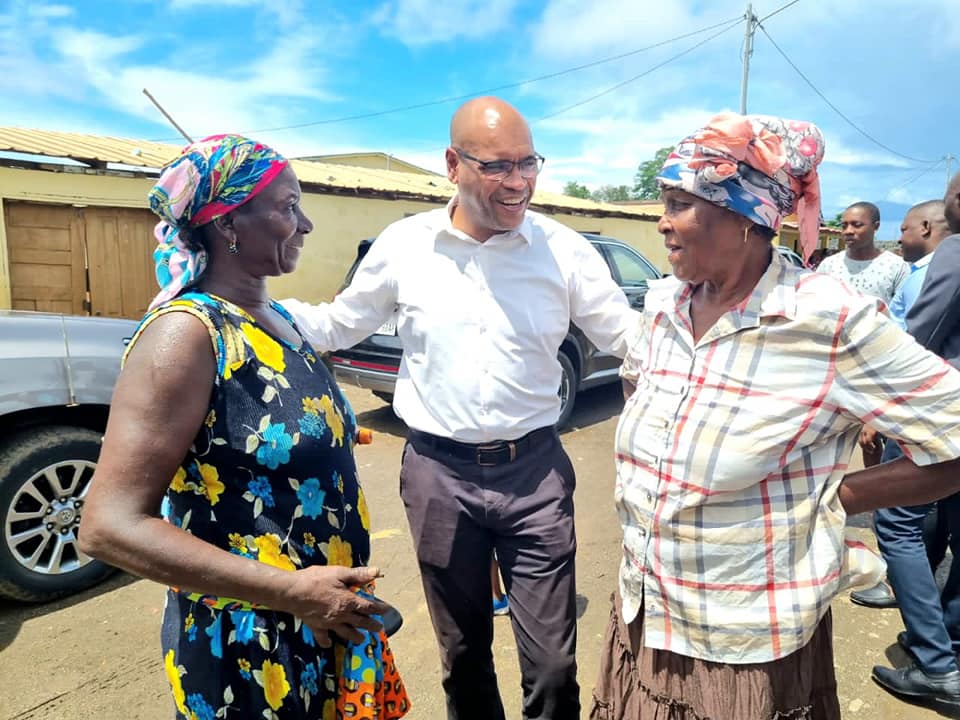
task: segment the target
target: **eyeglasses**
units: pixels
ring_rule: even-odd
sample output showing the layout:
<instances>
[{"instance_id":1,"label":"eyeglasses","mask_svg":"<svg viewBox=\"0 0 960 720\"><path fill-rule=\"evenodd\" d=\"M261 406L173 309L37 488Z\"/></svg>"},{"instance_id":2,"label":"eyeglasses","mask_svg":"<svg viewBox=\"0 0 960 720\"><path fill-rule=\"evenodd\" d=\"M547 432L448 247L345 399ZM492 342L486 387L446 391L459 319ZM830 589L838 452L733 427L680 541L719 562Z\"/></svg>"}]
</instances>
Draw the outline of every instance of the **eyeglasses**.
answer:
<instances>
[{"instance_id":1,"label":"eyeglasses","mask_svg":"<svg viewBox=\"0 0 960 720\"><path fill-rule=\"evenodd\" d=\"M518 161L502 160L484 161L458 148L453 148L459 157L477 163L481 174L487 179L501 181L511 175L515 167L519 169L522 178L531 178L537 176L542 168L545 158L537 153Z\"/></svg>"}]
</instances>

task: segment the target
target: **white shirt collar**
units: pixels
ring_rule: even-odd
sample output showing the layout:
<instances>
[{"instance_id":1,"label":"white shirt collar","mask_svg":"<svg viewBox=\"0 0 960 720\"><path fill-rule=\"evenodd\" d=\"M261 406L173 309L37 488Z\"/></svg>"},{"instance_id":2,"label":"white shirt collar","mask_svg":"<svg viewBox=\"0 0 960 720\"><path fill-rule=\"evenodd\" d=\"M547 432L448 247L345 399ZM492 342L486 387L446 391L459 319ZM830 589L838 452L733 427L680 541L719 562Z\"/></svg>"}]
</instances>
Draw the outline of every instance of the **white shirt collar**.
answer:
<instances>
[{"instance_id":1,"label":"white shirt collar","mask_svg":"<svg viewBox=\"0 0 960 720\"><path fill-rule=\"evenodd\" d=\"M913 269L918 269L925 266L929 264L934 254L935 253L931 252L921 258L912 264Z\"/></svg>"},{"instance_id":2,"label":"white shirt collar","mask_svg":"<svg viewBox=\"0 0 960 720\"><path fill-rule=\"evenodd\" d=\"M516 228L490 237L497 237L510 238L516 236L521 237L528 245L532 242L533 232L532 222L529 216L525 211L523 222ZM444 230L457 236L477 240L453 226L452 221L453 212L459 203L459 196L456 192L446 205L446 226Z\"/></svg>"}]
</instances>

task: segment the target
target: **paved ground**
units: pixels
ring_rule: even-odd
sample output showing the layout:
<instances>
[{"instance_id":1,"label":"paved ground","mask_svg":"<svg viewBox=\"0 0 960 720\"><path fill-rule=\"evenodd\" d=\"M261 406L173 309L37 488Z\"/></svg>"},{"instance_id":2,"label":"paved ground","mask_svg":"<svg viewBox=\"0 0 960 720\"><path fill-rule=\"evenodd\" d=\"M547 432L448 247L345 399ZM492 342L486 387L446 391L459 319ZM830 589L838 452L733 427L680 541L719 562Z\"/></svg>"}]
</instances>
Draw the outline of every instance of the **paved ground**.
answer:
<instances>
[{"instance_id":1,"label":"paved ground","mask_svg":"<svg viewBox=\"0 0 960 720\"><path fill-rule=\"evenodd\" d=\"M162 598L160 586L120 574L93 591L53 604L30 606L0 601L0 720L76 720L126 718L149 720L169 720L173 712L159 658L158 627ZM358 448L357 454L372 513L374 528L374 562L386 571L378 592L393 602L405 616L405 626L392 642L414 703L413 720L444 718L435 644L421 592L402 506L397 495L397 475L404 428L384 405L364 391L347 389L362 423L376 430L375 444ZM588 705L619 558L619 526L612 505L612 436L619 407L618 389L610 386L581 395L572 429L562 439L577 468L578 575L580 620L579 661L583 703ZM940 710L909 705L887 695L869 680L870 666L890 660L900 665L906 660L895 644L895 635L902 627L897 611L866 610L852 605L845 596L834 602L836 659L844 717L854 720L919 720L952 716ZM510 719L519 718L519 674L509 619L498 617L495 653L499 677Z\"/></svg>"}]
</instances>

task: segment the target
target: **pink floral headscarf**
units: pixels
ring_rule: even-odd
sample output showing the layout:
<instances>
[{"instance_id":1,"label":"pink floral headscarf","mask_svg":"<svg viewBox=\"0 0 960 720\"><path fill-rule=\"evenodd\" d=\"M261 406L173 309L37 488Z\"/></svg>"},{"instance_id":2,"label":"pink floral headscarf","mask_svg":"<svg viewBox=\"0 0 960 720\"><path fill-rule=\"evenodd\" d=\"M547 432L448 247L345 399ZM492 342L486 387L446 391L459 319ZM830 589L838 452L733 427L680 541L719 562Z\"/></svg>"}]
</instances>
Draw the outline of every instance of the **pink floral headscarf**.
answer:
<instances>
[{"instance_id":1,"label":"pink floral headscarf","mask_svg":"<svg viewBox=\"0 0 960 720\"><path fill-rule=\"evenodd\" d=\"M763 226L778 230L784 216L797 212L800 226L800 243L806 258L816 248L820 223L820 192L817 168L823 157L824 141L821 131L812 123L758 115L746 116L728 112L716 115L706 126L681 142L667 159L657 178L661 186L678 188L742 215Z\"/></svg>"}]
</instances>

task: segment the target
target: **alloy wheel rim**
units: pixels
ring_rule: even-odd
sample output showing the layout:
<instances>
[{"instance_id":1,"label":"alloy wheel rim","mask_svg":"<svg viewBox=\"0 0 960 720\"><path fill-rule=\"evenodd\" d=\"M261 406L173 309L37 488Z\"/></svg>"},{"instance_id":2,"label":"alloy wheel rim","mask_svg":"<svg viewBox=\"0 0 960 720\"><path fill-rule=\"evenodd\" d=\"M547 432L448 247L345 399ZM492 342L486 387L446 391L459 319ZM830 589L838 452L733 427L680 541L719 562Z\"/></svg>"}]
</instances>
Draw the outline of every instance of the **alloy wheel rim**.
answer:
<instances>
[{"instance_id":1,"label":"alloy wheel rim","mask_svg":"<svg viewBox=\"0 0 960 720\"><path fill-rule=\"evenodd\" d=\"M4 518L4 537L8 551L20 566L34 573L52 576L75 572L90 563L93 559L80 551L78 544L78 532L83 506L95 468L95 463L83 460L69 460L49 465L33 475L15 493Z\"/></svg>"}]
</instances>

